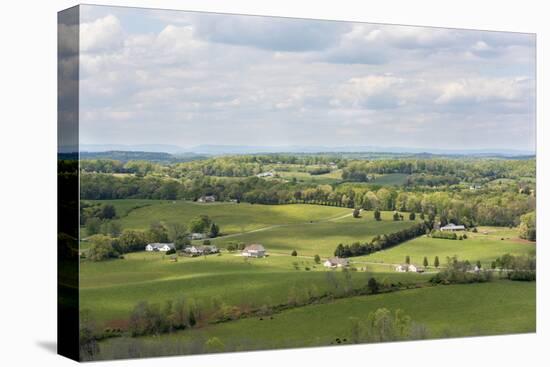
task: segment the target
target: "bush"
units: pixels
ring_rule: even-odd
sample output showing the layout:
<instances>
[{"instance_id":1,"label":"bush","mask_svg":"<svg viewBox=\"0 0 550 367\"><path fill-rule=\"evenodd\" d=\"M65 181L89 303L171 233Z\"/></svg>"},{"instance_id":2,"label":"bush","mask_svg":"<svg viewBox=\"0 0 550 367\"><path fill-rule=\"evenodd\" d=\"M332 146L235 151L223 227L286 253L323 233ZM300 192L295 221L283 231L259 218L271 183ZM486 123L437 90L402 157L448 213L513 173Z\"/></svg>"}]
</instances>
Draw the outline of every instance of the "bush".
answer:
<instances>
[{"instance_id":1,"label":"bush","mask_svg":"<svg viewBox=\"0 0 550 367\"><path fill-rule=\"evenodd\" d=\"M171 249L166 252L167 255L174 254L176 253L176 250L175 249Z\"/></svg>"},{"instance_id":2,"label":"bush","mask_svg":"<svg viewBox=\"0 0 550 367\"><path fill-rule=\"evenodd\" d=\"M297 251L295 250L293 250L291 254L291 256L297 256Z\"/></svg>"},{"instance_id":3,"label":"bush","mask_svg":"<svg viewBox=\"0 0 550 367\"><path fill-rule=\"evenodd\" d=\"M448 232L437 230L433 230L431 233L431 237L433 238L448 239L453 240L457 240L458 238L457 234L453 232Z\"/></svg>"}]
</instances>

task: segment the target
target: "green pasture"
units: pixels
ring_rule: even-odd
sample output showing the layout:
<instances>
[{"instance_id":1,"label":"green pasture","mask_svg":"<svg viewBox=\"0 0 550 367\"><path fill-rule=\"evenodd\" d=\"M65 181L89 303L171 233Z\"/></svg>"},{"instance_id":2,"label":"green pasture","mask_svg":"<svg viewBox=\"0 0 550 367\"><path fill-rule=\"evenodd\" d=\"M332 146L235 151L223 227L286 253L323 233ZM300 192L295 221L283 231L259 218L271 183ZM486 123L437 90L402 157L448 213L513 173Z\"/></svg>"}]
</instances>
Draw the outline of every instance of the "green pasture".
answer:
<instances>
[{"instance_id":1,"label":"green pasture","mask_svg":"<svg viewBox=\"0 0 550 367\"><path fill-rule=\"evenodd\" d=\"M381 308L386 308L392 311L400 309L410 316L413 322L427 327L427 338L456 337L534 332L536 328L536 283L499 281L490 283L442 286L406 290L387 294L365 296L342 299L324 304L311 305L282 312L269 317L256 317L167 334L159 337L146 337L137 339L140 343L140 350L155 351L156 347L172 353L181 352L176 346L188 346L192 343L203 343L210 338L217 336L227 350L244 350L335 345L337 338L344 343L350 343L351 335L351 318L365 319L369 313ZM124 352L124 338L115 338L99 344L104 357L112 357ZM163 349L164 345L172 348Z\"/></svg>"},{"instance_id":2,"label":"green pasture","mask_svg":"<svg viewBox=\"0 0 550 367\"><path fill-rule=\"evenodd\" d=\"M435 256L439 257L441 266L445 265L447 257L457 256L460 260L468 260L473 263L479 260L483 265L488 266L498 257L507 253L518 255L526 255L535 250L535 244L519 240L517 236L517 229L493 227L480 227L478 233L466 232L468 238L464 240L453 240L432 238L425 236L419 237L389 249L364 256L354 258L353 260L359 262L375 262L396 264L403 263L408 255L413 264L422 265L424 256L428 257L429 265L432 266Z\"/></svg>"},{"instance_id":3,"label":"green pasture","mask_svg":"<svg viewBox=\"0 0 550 367\"><path fill-rule=\"evenodd\" d=\"M285 256L275 254L263 259L247 259L235 254L225 252L219 256L215 255L193 258L179 257L177 262L170 261L170 257L160 253L139 252L125 255L124 259L96 262L82 261L80 269L80 309L89 309L99 322L105 322L111 320L125 320L134 306L141 301L160 303L181 297L192 298L208 309L214 297L218 297L230 305L246 305L258 307L264 304L278 304L286 302L290 288L294 287L302 292L313 287L320 292L326 291L332 284L327 278L327 272L333 273L340 282L344 282L343 271L328 269L308 258ZM352 283L358 287L364 285L372 271L381 282L385 279L392 282L413 283L427 281L428 275L399 273L366 267L368 271L350 271Z\"/></svg>"}]
</instances>

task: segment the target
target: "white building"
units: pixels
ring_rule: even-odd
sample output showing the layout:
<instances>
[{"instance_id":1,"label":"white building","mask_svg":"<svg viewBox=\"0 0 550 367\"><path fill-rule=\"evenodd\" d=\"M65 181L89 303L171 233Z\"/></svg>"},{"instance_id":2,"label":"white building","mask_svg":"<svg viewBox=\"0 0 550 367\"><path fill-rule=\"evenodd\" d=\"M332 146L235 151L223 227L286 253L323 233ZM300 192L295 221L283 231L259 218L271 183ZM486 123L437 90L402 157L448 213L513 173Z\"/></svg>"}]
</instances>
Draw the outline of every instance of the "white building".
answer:
<instances>
[{"instance_id":1,"label":"white building","mask_svg":"<svg viewBox=\"0 0 550 367\"><path fill-rule=\"evenodd\" d=\"M395 267L395 271L400 272L418 272L418 268L415 265L411 264L402 264Z\"/></svg>"},{"instance_id":2,"label":"white building","mask_svg":"<svg viewBox=\"0 0 550 367\"><path fill-rule=\"evenodd\" d=\"M274 175L275 174L271 171L267 171L269 172L265 172L257 174L256 176L260 178L265 177L273 177Z\"/></svg>"},{"instance_id":3,"label":"white building","mask_svg":"<svg viewBox=\"0 0 550 367\"><path fill-rule=\"evenodd\" d=\"M330 268L341 267L345 267L349 266L349 260L345 258L334 257L326 260L323 264L326 267Z\"/></svg>"},{"instance_id":4,"label":"white building","mask_svg":"<svg viewBox=\"0 0 550 367\"><path fill-rule=\"evenodd\" d=\"M202 196L197 199L197 202L205 203L208 202L214 202L216 201L216 197L213 195L204 195L206 196Z\"/></svg>"},{"instance_id":5,"label":"white building","mask_svg":"<svg viewBox=\"0 0 550 367\"><path fill-rule=\"evenodd\" d=\"M150 252L157 251L166 252L170 250L175 250L175 245L172 243L151 243L146 245L145 250L146 251Z\"/></svg>"},{"instance_id":6,"label":"white building","mask_svg":"<svg viewBox=\"0 0 550 367\"><path fill-rule=\"evenodd\" d=\"M455 225L454 223L450 223L445 226L442 227L438 230L445 231L463 231L465 230L465 226L463 225Z\"/></svg>"},{"instance_id":7,"label":"white building","mask_svg":"<svg viewBox=\"0 0 550 367\"><path fill-rule=\"evenodd\" d=\"M241 252L242 256L249 257L255 257L257 258L266 256L266 251L262 244L251 244L247 246L246 246L244 250Z\"/></svg>"},{"instance_id":8,"label":"white building","mask_svg":"<svg viewBox=\"0 0 550 367\"><path fill-rule=\"evenodd\" d=\"M190 235L190 239L193 240L200 240L205 238L205 235L202 233L191 233Z\"/></svg>"}]
</instances>

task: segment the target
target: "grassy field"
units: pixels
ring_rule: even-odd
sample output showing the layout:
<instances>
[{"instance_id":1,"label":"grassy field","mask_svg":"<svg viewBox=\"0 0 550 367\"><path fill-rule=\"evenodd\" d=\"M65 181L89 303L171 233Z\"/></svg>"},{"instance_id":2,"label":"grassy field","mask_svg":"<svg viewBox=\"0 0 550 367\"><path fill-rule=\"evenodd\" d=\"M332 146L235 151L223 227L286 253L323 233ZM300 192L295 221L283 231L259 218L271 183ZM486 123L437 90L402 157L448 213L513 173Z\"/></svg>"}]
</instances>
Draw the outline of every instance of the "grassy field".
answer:
<instances>
[{"instance_id":1,"label":"grassy field","mask_svg":"<svg viewBox=\"0 0 550 367\"><path fill-rule=\"evenodd\" d=\"M376 175L375 180L370 183L372 183L380 185L395 185L399 186L404 184L408 175L408 174L397 173L394 173L390 174Z\"/></svg>"},{"instance_id":2,"label":"grassy field","mask_svg":"<svg viewBox=\"0 0 550 367\"><path fill-rule=\"evenodd\" d=\"M180 257L178 262L171 262L168 256L158 253L139 252L125 255L125 259L100 262L82 262L80 270L80 308L89 309L99 322L127 319L130 311L139 301L148 301L154 303L161 303L181 297L193 298L204 307L209 308L214 297L219 297L230 305L241 305L260 306L264 304L277 304L286 302L290 288L295 287L301 291L314 286L320 292L328 289L331 285L327 278L327 272L332 272L343 282L343 273L338 270L329 270L307 258L274 255L261 259L247 259L226 252L219 256L188 258ZM367 268L368 271L378 271L375 276L381 280L386 279L396 282L420 282L428 280L428 275L396 273L382 269ZM369 274L362 271L352 272L352 281L356 286L365 285Z\"/></svg>"},{"instance_id":3,"label":"grassy field","mask_svg":"<svg viewBox=\"0 0 550 367\"><path fill-rule=\"evenodd\" d=\"M223 233L228 234L248 231L275 225L306 223L312 221L326 220L339 217L351 213L351 209L334 207L301 204L283 205L266 205L242 203L238 204L225 202L209 203L199 203L183 201L137 200L134 204L132 199L128 204L128 200L105 200L96 202L114 204L118 212L124 213L126 209L134 205L147 205L140 208L131 210L127 215L121 217L120 222L123 228L146 230L154 221L187 223L193 218L202 214L209 215L215 222L219 224Z\"/></svg>"},{"instance_id":4,"label":"grassy field","mask_svg":"<svg viewBox=\"0 0 550 367\"><path fill-rule=\"evenodd\" d=\"M216 335L229 350L238 350L311 346L324 346L334 344L336 339L350 341L351 317L365 319L369 313L379 308L386 308L392 311L403 309L415 323L420 323L427 328L428 338L454 337L534 332L536 327L535 283L500 281L492 283L445 286L406 290L388 294L356 297L338 300L325 304L312 305L294 309L277 314L270 318L251 318L155 337L138 338L142 344L139 350L154 350L162 345L182 346L205 341ZM124 352L121 347L121 340L113 339L102 343L101 348L104 355L112 357Z\"/></svg>"},{"instance_id":5,"label":"grassy field","mask_svg":"<svg viewBox=\"0 0 550 367\"><path fill-rule=\"evenodd\" d=\"M486 267L498 257L504 254L525 255L535 250L535 244L519 240L516 229L489 227L480 227L478 233L467 232L468 239L464 240L453 240L430 238L426 236L419 237L395 247L369 255L353 258L358 262L365 261L397 264L405 262L405 256L410 256L412 264L422 265L424 256L428 257L429 264L433 266L434 256L439 256L441 265L445 265L446 257L456 256L460 259L472 262L481 261Z\"/></svg>"},{"instance_id":6,"label":"grassy field","mask_svg":"<svg viewBox=\"0 0 550 367\"><path fill-rule=\"evenodd\" d=\"M285 179L290 180L294 178L299 182L311 183L324 184L330 184L339 182L342 178L342 170L335 170L329 173L318 175L312 175L308 172L288 171L278 171L277 173L280 177Z\"/></svg>"}]
</instances>

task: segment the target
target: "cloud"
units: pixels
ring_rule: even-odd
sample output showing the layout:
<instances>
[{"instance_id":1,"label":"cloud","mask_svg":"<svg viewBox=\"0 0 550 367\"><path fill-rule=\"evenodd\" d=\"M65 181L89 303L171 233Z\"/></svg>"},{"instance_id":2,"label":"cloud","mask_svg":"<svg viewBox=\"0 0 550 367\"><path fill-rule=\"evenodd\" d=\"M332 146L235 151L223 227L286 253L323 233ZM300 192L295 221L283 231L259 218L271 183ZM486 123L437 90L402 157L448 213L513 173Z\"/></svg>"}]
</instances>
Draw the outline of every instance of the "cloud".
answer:
<instances>
[{"instance_id":1,"label":"cloud","mask_svg":"<svg viewBox=\"0 0 550 367\"><path fill-rule=\"evenodd\" d=\"M526 97L532 92L530 84L526 78L468 78L446 83L441 87L441 93L434 102L438 104L475 104L487 102L518 102L525 101Z\"/></svg>"},{"instance_id":2,"label":"cloud","mask_svg":"<svg viewBox=\"0 0 550 367\"><path fill-rule=\"evenodd\" d=\"M121 47L123 44L123 31L119 19L113 15L108 15L90 22L80 24L80 49L84 52L92 52L112 50Z\"/></svg>"},{"instance_id":3,"label":"cloud","mask_svg":"<svg viewBox=\"0 0 550 367\"><path fill-rule=\"evenodd\" d=\"M261 49L294 52L324 49L338 41L340 34L350 26L345 23L311 20L306 21L298 19L215 14L209 14L208 16L198 15L194 17L194 25L199 38L213 42L253 47Z\"/></svg>"}]
</instances>

